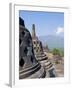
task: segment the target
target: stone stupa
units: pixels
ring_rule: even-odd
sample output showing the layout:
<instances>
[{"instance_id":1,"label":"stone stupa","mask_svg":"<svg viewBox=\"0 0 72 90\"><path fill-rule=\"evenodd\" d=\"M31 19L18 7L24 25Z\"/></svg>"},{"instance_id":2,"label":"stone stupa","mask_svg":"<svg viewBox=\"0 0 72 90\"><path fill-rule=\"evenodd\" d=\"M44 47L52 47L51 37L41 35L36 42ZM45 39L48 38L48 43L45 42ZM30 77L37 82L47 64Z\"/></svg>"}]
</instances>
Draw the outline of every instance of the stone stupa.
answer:
<instances>
[{"instance_id":1,"label":"stone stupa","mask_svg":"<svg viewBox=\"0 0 72 90\"><path fill-rule=\"evenodd\" d=\"M19 18L19 79L28 78L41 78L45 77L45 70L44 69L39 63L36 59L34 55L33 46L32 42L32 38L29 31L28 32L28 28L27 30L24 23L24 20L21 18Z\"/></svg>"},{"instance_id":2,"label":"stone stupa","mask_svg":"<svg viewBox=\"0 0 72 90\"><path fill-rule=\"evenodd\" d=\"M35 56L38 61L45 69L47 73L46 72L48 78L49 77L55 77L56 75L54 65L48 60L48 56L44 53L42 43L38 38L36 35L35 28L35 24L33 24L32 27L32 39L34 52Z\"/></svg>"}]
</instances>

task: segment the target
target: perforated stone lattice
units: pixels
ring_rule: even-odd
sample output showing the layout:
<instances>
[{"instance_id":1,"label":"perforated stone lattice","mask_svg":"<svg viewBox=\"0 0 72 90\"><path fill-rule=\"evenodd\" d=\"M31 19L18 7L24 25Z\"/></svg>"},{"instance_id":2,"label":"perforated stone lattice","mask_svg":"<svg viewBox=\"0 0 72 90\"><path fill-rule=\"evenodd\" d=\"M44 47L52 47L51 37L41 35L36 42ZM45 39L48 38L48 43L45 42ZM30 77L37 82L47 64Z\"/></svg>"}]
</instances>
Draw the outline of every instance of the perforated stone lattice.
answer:
<instances>
[{"instance_id":1,"label":"perforated stone lattice","mask_svg":"<svg viewBox=\"0 0 72 90\"><path fill-rule=\"evenodd\" d=\"M20 79L27 78L31 78L29 77L34 78L39 78L40 76L40 78L45 76L45 72L43 67L41 67L41 66L37 61L34 55L33 46L32 42L32 38L29 31L25 28L25 25L22 19L20 18L19 17L20 22L19 23L19 77Z\"/></svg>"},{"instance_id":2,"label":"perforated stone lattice","mask_svg":"<svg viewBox=\"0 0 72 90\"><path fill-rule=\"evenodd\" d=\"M49 72L49 77L55 77L55 70L53 64L48 60L48 56L44 53L42 43L38 38L36 35L35 30L35 25L33 23L32 33L33 37L32 35L33 46L34 52L36 58L45 69L47 72L48 75ZM35 35L35 36L34 37L34 35ZM47 77L48 77L48 76L47 76Z\"/></svg>"}]
</instances>

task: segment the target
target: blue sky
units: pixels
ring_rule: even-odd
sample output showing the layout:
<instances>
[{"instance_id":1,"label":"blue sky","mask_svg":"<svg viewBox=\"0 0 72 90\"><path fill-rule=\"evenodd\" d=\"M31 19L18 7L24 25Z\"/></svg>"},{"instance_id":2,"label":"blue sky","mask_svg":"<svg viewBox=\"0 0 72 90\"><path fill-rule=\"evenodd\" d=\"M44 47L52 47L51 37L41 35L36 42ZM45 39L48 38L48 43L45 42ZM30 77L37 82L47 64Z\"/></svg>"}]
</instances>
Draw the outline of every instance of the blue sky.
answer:
<instances>
[{"instance_id":1,"label":"blue sky","mask_svg":"<svg viewBox=\"0 0 72 90\"><path fill-rule=\"evenodd\" d=\"M32 30L32 24L35 24L36 34L38 36L52 35L63 36L64 34L64 13L56 12L47 12L35 11L37 12L33 11L28 11L20 10L19 12L19 16L24 19L25 24L26 28L30 31L31 34Z\"/></svg>"}]
</instances>

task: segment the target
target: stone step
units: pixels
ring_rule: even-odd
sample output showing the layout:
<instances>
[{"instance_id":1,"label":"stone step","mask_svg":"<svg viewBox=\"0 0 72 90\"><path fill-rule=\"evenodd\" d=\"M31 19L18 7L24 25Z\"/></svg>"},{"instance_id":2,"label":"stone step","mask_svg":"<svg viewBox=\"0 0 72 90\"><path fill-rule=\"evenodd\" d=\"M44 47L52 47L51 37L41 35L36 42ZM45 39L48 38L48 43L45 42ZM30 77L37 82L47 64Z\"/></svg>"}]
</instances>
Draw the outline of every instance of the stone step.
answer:
<instances>
[{"instance_id":1,"label":"stone step","mask_svg":"<svg viewBox=\"0 0 72 90\"><path fill-rule=\"evenodd\" d=\"M21 73L19 78L22 79L28 77L38 71L41 67L40 63L38 66L26 72L23 72Z\"/></svg>"},{"instance_id":2,"label":"stone step","mask_svg":"<svg viewBox=\"0 0 72 90\"><path fill-rule=\"evenodd\" d=\"M22 68L24 69L19 71L20 74L24 72L26 72L35 68L40 64L38 62L36 65L36 62L33 66L32 64L32 67L26 68Z\"/></svg>"},{"instance_id":3,"label":"stone step","mask_svg":"<svg viewBox=\"0 0 72 90\"><path fill-rule=\"evenodd\" d=\"M35 72L35 73L28 77L26 77L30 79L31 78L44 78L46 75L46 73L43 67L42 67L38 70L40 71Z\"/></svg>"},{"instance_id":4,"label":"stone step","mask_svg":"<svg viewBox=\"0 0 72 90\"><path fill-rule=\"evenodd\" d=\"M49 59L41 60L38 59L39 62L40 60L40 64L43 66L45 67L43 68L50 70L54 68L53 64L49 61L47 60Z\"/></svg>"},{"instance_id":5,"label":"stone step","mask_svg":"<svg viewBox=\"0 0 72 90\"><path fill-rule=\"evenodd\" d=\"M52 66L53 68L53 64L47 60L46 61L42 61L39 63L47 69L51 68Z\"/></svg>"},{"instance_id":6,"label":"stone step","mask_svg":"<svg viewBox=\"0 0 72 90\"><path fill-rule=\"evenodd\" d=\"M35 58L39 61L42 61L48 59L48 57L46 56L42 57L37 57Z\"/></svg>"},{"instance_id":7,"label":"stone step","mask_svg":"<svg viewBox=\"0 0 72 90\"><path fill-rule=\"evenodd\" d=\"M40 57L45 57L47 55L45 54L38 54L35 56Z\"/></svg>"},{"instance_id":8,"label":"stone step","mask_svg":"<svg viewBox=\"0 0 72 90\"><path fill-rule=\"evenodd\" d=\"M48 61L48 59L41 61L38 62L43 63L47 63Z\"/></svg>"},{"instance_id":9,"label":"stone step","mask_svg":"<svg viewBox=\"0 0 72 90\"><path fill-rule=\"evenodd\" d=\"M47 66L46 64L45 69L51 70L50 69L54 68L52 64L48 65Z\"/></svg>"}]
</instances>

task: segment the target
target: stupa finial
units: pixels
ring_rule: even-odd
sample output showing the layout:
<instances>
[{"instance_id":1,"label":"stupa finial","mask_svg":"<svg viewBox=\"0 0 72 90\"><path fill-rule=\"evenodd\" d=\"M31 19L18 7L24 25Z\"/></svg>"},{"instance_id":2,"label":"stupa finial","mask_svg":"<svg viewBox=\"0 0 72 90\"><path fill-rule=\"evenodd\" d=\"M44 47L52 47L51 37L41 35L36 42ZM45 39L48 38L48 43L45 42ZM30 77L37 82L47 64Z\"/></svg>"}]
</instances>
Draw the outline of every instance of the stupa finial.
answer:
<instances>
[{"instance_id":1,"label":"stupa finial","mask_svg":"<svg viewBox=\"0 0 72 90\"><path fill-rule=\"evenodd\" d=\"M32 38L36 37L35 28L35 24L33 24L32 27Z\"/></svg>"}]
</instances>

